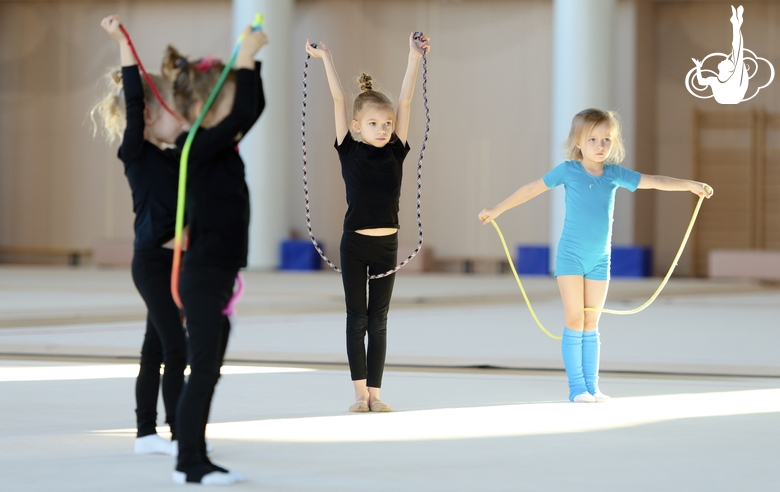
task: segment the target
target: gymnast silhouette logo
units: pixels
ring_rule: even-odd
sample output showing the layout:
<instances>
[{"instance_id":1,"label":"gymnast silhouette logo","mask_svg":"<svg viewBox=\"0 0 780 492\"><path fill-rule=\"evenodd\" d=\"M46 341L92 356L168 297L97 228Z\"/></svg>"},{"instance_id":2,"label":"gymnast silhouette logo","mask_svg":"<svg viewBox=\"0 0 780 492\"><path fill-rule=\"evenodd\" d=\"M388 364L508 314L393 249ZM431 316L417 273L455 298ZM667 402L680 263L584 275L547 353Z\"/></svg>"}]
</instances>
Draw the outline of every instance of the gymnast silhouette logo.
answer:
<instances>
[{"instance_id":1,"label":"gymnast silhouette logo","mask_svg":"<svg viewBox=\"0 0 780 492\"><path fill-rule=\"evenodd\" d=\"M744 47L744 42L741 30L744 9L741 5L736 9L731 5L732 13L730 20L732 27L732 52L728 55L721 53L712 53L700 61L692 59L695 65L686 75L685 84L689 92L696 97L704 99L712 97L720 104L737 104L751 99L757 95L760 90L766 87L774 80L774 67L770 62ZM769 80L763 85L757 88L749 97L745 98L750 81L759 71L760 62L765 62L769 69ZM701 67L709 58L723 58L717 65L718 73ZM700 95L695 92L706 92L708 87L713 91L708 95ZM704 77L703 73L713 75Z\"/></svg>"}]
</instances>

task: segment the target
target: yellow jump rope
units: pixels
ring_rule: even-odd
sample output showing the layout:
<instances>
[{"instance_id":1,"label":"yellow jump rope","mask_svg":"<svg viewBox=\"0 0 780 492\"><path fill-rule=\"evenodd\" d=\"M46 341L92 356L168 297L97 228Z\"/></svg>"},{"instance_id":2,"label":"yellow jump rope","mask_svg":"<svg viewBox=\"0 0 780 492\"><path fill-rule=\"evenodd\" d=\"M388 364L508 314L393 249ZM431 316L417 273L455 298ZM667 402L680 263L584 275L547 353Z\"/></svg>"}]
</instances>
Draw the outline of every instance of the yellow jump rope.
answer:
<instances>
[{"instance_id":1,"label":"yellow jump rope","mask_svg":"<svg viewBox=\"0 0 780 492\"><path fill-rule=\"evenodd\" d=\"M687 229L681 244L673 261L665 277L655 292L650 299L640 306L634 309L628 310L617 310L601 308L585 307L584 311L595 311L609 314L626 315L634 314L643 310L653 303L665 286L672 275L691 233L703 201L704 196L700 196ZM561 340L562 337L554 335L544 327L536 315L516 270L508 247L500 228L494 219L491 223L498 234L502 244L511 269L531 314L539 328L549 337L556 340ZM711 189L708 185L705 189L711 195Z\"/></svg>"}]
</instances>

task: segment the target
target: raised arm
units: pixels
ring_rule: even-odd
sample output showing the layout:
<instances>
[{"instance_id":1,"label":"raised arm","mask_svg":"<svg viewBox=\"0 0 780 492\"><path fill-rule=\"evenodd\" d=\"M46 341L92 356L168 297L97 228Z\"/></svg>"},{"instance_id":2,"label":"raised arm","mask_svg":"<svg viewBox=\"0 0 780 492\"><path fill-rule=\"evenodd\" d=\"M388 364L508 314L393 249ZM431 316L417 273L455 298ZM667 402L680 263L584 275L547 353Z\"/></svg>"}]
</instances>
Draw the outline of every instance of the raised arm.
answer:
<instances>
[{"instance_id":1,"label":"raised arm","mask_svg":"<svg viewBox=\"0 0 780 492\"><path fill-rule=\"evenodd\" d=\"M244 36L242 44L237 55L235 66L236 72L235 92L231 111L219 122L208 128L201 127L193 141L190 154L197 157L198 162L208 162L217 154L227 148L233 148L237 142L236 136L243 137L243 133L249 130L259 116L257 110L259 106L258 99L261 95L261 90L258 72L259 67L254 60L255 54L269 42L263 30L253 31L249 25L244 31ZM187 137L187 133L182 133L177 140L177 146L182 149Z\"/></svg>"},{"instance_id":2,"label":"raised arm","mask_svg":"<svg viewBox=\"0 0 780 492\"><path fill-rule=\"evenodd\" d=\"M646 175L642 173L637 189L655 189L665 191L689 191L699 196L710 198L715 191L707 184L691 180L685 180L664 176Z\"/></svg>"},{"instance_id":3,"label":"raised arm","mask_svg":"<svg viewBox=\"0 0 780 492\"><path fill-rule=\"evenodd\" d=\"M325 68L328 82L334 103L334 107L336 138L337 144L341 145L349 129L349 120L347 114L346 98L339 78L333 62L331 53L328 48L324 43L320 42L317 48L313 46L307 38L305 50L314 58L322 58Z\"/></svg>"},{"instance_id":4,"label":"raised arm","mask_svg":"<svg viewBox=\"0 0 780 492\"><path fill-rule=\"evenodd\" d=\"M125 116L126 122L123 134L120 156L126 163L135 160L140 156L144 146L145 129L144 112L145 108L143 88L140 74L127 39L120 29L120 17L116 14L103 18L100 25L107 33L119 43L120 51L120 60L122 67L122 86L125 102Z\"/></svg>"},{"instance_id":5,"label":"raised arm","mask_svg":"<svg viewBox=\"0 0 780 492\"><path fill-rule=\"evenodd\" d=\"M478 218L483 224L487 224L496 218L504 212L510 209L526 202L550 189L548 188L543 179L539 179L523 186L498 205L494 207L484 209L479 213Z\"/></svg>"},{"instance_id":6,"label":"raised arm","mask_svg":"<svg viewBox=\"0 0 780 492\"><path fill-rule=\"evenodd\" d=\"M418 40L414 40L414 34L412 33L409 38L410 50L408 58L408 62L400 93L396 117L395 132L401 142L405 144L407 140L410 114L411 102L413 97L416 79L420 60L422 56L430 51L429 38L423 36Z\"/></svg>"},{"instance_id":7,"label":"raised arm","mask_svg":"<svg viewBox=\"0 0 780 492\"><path fill-rule=\"evenodd\" d=\"M120 18L118 14L115 14L104 18L101 22L101 27L112 37L119 43L120 49L120 58L121 66L123 67L136 65L136 62L134 58L128 41L120 29Z\"/></svg>"}]
</instances>

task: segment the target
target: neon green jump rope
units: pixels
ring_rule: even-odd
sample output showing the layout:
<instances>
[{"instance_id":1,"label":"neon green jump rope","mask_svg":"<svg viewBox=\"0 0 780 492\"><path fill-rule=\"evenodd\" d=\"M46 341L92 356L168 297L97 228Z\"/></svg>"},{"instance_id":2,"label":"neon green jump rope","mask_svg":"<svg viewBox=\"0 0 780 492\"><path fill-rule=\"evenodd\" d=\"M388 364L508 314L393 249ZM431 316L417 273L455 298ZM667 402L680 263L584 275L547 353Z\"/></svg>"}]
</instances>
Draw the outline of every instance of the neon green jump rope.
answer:
<instances>
[{"instance_id":1,"label":"neon green jump rope","mask_svg":"<svg viewBox=\"0 0 780 492\"><path fill-rule=\"evenodd\" d=\"M173 265L171 275L171 291L173 298L180 310L183 306L179 294L179 281L182 251L187 175L189 156L190 150L197 131L225 82L237 58L239 50L244 38L243 32L238 38L236 45L217 82L206 101L198 117L191 127L182 149L179 172L178 192L175 228ZM258 13L255 17L252 27L253 32L262 29L263 15Z\"/></svg>"}]
</instances>

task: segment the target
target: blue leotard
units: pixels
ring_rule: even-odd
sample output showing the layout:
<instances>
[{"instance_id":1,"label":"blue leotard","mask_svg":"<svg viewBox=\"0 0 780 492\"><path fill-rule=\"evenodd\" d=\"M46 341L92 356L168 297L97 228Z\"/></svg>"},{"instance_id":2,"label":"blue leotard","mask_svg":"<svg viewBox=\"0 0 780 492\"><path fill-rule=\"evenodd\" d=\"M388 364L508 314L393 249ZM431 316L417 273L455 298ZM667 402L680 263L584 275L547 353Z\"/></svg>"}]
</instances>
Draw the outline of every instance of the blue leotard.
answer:
<instances>
[{"instance_id":1,"label":"blue leotard","mask_svg":"<svg viewBox=\"0 0 780 492\"><path fill-rule=\"evenodd\" d=\"M641 177L640 173L615 164L605 164L602 176L593 176L584 169L580 161L564 161L542 177L545 185L551 188L564 184L566 211L563 231L559 243L556 258L556 275L577 275L594 280L608 280L609 276L614 200L616 189L622 187L632 191L636 190Z\"/></svg>"}]
</instances>

